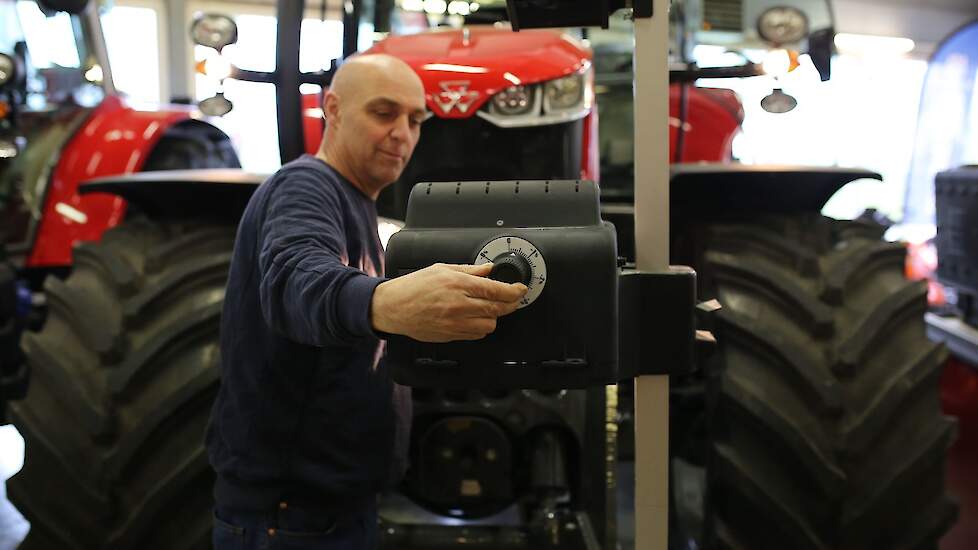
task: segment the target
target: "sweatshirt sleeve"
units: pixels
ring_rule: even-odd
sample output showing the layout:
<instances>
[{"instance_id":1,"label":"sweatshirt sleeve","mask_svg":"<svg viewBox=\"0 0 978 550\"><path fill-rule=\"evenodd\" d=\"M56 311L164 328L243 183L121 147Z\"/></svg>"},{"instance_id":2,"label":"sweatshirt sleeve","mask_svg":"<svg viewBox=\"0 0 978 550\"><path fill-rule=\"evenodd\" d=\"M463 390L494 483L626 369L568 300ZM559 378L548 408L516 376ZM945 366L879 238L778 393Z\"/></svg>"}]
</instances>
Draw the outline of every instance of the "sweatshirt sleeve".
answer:
<instances>
[{"instance_id":1,"label":"sweatshirt sleeve","mask_svg":"<svg viewBox=\"0 0 978 550\"><path fill-rule=\"evenodd\" d=\"M339 192L335 187L310 174L293 171L280 175L290 180L279 184L270 192L259 234L260 303L264 319L273 330L296 342L316 346L349 344L360 338L375 337L369 318L370 304L375 287L384 279L368 276L358 269L347 265L348 260Z\"/></svg>"}]
</instances>

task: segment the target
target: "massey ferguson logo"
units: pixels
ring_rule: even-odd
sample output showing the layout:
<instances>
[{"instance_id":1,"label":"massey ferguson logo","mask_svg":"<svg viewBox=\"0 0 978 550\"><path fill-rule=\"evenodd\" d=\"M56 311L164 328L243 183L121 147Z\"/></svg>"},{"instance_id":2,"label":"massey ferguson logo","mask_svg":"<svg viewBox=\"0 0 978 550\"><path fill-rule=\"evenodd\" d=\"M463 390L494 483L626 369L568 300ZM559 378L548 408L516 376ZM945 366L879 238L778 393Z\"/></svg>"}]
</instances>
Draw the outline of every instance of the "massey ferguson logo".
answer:
<instances>
[{"instance_id":1,"label":"massey ferguson logo","mask_svg":"<svg viewBox=\"0 0 978 550\"><path fill-rule=\"evenodd\" d=\"M464 115L468 110L479 97L480 93L477 91L469 91L470 81L448 81L439 83L443 92L433 95L434 101L446 115L454 109L456 109Z\"/></svg>"}]
</instances>

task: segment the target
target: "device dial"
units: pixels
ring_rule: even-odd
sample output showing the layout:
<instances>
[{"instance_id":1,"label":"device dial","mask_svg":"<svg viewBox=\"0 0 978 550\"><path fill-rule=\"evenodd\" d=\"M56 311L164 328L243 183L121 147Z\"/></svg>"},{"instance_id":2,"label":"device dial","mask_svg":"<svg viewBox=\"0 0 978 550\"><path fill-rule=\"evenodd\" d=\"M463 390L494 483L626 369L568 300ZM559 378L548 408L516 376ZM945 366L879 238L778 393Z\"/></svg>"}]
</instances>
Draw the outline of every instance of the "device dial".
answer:
<instances>
[{"instance_id":1,"label":"device dial","mask_svg":"<svg viewBox=\"0 0 978 550\"><path fill-rule=\"evenodd\" d=\"M494 263L494 268L490 277L507 282L523 282L529 289L520 302L519 308L525 307L537 299L545 286L547 278L547 271L545 259L537 247L525 239L513 236L501 236L494 239L484 245L477 254L474 264L479 265L486 263Z\"/></svg>"}]
</instances>

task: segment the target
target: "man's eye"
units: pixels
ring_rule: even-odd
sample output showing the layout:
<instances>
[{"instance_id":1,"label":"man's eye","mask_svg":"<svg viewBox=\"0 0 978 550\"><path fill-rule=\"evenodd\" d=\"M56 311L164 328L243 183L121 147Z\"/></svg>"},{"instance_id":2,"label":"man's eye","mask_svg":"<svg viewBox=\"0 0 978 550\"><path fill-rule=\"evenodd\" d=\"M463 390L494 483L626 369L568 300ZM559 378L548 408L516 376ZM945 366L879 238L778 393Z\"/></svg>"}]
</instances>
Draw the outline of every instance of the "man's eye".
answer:
<instances>
[{"instance_id":1,"label":"man's eye","mask_svg":"<svg viewBox=\"0 0 978 550\"><path fill-rule=\"evenodd\" d=\"M388 118L392 116L392 113L389 111L375 111L375 115L382 118Z\"/></svg>"}]
</instances>

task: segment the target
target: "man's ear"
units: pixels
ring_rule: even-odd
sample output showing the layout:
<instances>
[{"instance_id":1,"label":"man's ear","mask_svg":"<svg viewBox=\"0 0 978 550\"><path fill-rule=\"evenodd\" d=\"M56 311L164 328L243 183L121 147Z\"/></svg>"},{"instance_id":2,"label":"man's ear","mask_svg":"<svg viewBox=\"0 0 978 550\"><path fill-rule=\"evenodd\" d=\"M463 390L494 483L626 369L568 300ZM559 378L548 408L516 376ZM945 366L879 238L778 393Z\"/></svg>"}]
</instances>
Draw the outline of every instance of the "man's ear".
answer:
<instances>
[{"instance_id":1,"label":"man's ear","mask_svg":"<svg viewBox=\"0 0 978 550\"><path fill-rule=\"evenodd\" d=\"M339 125L340 119L339 96L331 91L327 91L324 98L323 109L327 124L335 128Z\"/></svg>"}]
</instances>

